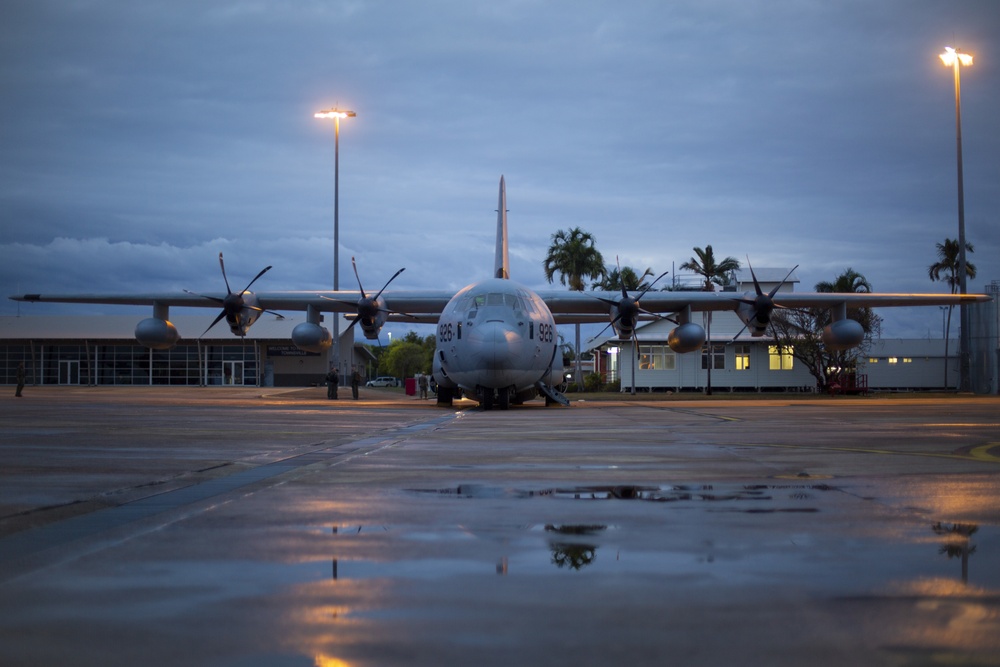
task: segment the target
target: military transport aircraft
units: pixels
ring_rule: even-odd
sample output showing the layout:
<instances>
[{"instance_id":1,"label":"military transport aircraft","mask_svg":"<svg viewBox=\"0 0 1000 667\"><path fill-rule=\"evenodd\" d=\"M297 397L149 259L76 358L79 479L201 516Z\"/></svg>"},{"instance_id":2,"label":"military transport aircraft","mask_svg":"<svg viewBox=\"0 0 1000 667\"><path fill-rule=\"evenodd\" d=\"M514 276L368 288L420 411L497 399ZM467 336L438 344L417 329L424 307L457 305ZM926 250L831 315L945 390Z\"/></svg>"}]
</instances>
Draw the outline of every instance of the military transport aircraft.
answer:
<instances>
[{"instance_id":1,"label":"military transport aircraft","mask_svg":"<svg viewBox=\"0 0 1000 667\"><path fill-rule=\"evenodd\" d=\"M358 279L359 291L249 292L249 288L271 267L264 268L240 293L230 290L221 253L220 264L227 289L227 294L161 293L126 295L58 295L27 294L9 297L17 301L139 305L152 305L152 316L139 322L134 332L138 343L154 349L168 349L180 341L180 335L169 319L169 307L222 307L210 327L225 318L233 334L242 337L263 312L288 310L305 311L307 319L292 330L292 342L303 351L323 352L333 344L330 332L321 325L323 312L355 312L351 327L359 325L366 338L374 340L387 320L429 323L437 325L432 374L438 385L438 402L448 405L462 395L478 400L486 410L498 406L501 410L543 394L547 403L569 403L557 388L562 381L562 361L559 357L556 324L608 322L620 339L634 339L638 321L662 318L678 324L668 336L668 345L679 354L702 349L706 331L692 320L692 312L734 310L754 338L765 335L774 308L828 308L833 321L824 331L824 344L837 350L859 346L865 334L859 323L847 317L847 308L929 305L952 305L990 300L987 295L842 293L778 293L778 287L765 294L753 275L755 292L627 292L536 291L510 280L505 182L500 178L494 267L492 277L457 291L388 291L388 286L404 269L400 269L377 294L366 292Z\"/></svg>"}]
</instances>

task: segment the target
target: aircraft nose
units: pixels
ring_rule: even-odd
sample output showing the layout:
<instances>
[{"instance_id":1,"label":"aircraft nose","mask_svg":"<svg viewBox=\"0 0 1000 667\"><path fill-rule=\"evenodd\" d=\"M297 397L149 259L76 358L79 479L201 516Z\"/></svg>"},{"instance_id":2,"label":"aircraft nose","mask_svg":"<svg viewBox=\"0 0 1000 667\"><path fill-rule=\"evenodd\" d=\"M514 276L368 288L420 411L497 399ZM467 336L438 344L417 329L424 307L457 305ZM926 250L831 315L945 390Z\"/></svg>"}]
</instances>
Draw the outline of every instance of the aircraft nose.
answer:
<instances>
[{"instance_id":1,"label":"aircraft nose","mask_svg":"<svg viewBox=\"0 0 1000 667\"><path fill-rule=\"evenodd\" d=\"M473 347L477 349L476 355L481 366L489 371L505 371L514 368L515 364L518 345L521 339L520 333L503 321L488 321L471 328L469 336Z\"/></svg>"}]
</instances>

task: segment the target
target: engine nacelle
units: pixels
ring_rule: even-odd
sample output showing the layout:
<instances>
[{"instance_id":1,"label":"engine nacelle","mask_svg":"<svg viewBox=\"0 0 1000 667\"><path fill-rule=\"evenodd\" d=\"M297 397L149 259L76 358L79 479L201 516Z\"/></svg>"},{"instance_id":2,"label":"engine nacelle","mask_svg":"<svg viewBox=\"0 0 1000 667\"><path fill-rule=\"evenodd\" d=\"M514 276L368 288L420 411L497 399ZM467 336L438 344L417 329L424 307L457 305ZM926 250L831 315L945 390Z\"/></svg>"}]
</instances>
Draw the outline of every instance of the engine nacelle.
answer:
<instances>
[{"instance_id":1,"label":"engine nacelle","mask_svg":"<svg viewBox=\"0 0 1000 667\"><path fill-rule=\"evenodd\" d=\"M701 348L705 341L705 330L699 325L689 322L681 325L672 330L668 336L668 344L671 349L678 353L686 353L695 351Z\"/></svg>"},{"instance_id":2,"label":"engine nacelle","mask_svg":"<svg viewBox=\"0 0 1000 667\"><path fill-rule=\"evenodd\" d=\"M309 352L321 353L329 349L332 344L332 335L327 329L317 324L310 322L304 322L299 324L293 329L291 337L294 345L300 349Z\"/></svg>"},{"instance_id":3,"label":"engine nacelle","mask_svg":"<svg viewBox=\"0 0 1000 667\"><path fill-rule=\"evenodd\" d=\"M846 350L858 346L863 341L865 334L864 329L860 323L854 320L845 318L834 322L823 329L823 341L826 347L832 350Z\"/></svg>"},{"instance_id":4,"label":"engine nacelle","mask_svg":"<svg viewBox=\"0 0 1000 667\"><path fill-rule=\"evenodd\" d=\"M155 317L151 317L140 321L136 326L134 334L136 339L141 345L158 350L166 350L172 348L181 338L175 326L167 320Z\"/></svg>"},{"instance_id":5,"label":"engine nacelle","mask_svg":"<svg viewBox=\"0 0 1000 667\"><path fill-rule=\"evenodd\" d=\"M380 332L387 319L388 311L385 302L382 298L374 299L361 299L358 305L358 323L366 339L371 340L377 340Z\"/></svg>"}]
</instances>

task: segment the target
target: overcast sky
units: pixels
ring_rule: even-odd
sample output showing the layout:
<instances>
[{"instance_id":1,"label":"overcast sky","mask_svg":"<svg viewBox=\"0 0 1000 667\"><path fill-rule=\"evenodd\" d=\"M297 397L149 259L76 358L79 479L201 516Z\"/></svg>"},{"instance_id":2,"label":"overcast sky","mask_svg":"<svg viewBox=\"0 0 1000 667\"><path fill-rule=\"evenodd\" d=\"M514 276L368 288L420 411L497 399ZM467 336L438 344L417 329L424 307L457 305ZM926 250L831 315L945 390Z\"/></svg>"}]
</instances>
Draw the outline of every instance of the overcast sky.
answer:
<instances>
[{"instance_id":1,"label":"overcast sky","mask_svg":"<svg viewBox=\"0 0 1000 667\"><path fill-rule=\"evenodd\" d=\"M593 234L606 260L661 273L689 259L697 245L760 267L799 267L802 292L852 266L882 292L947 291L926 276L939 240L957 237L954 80L937 56L948 45L975 54L962 79L966 228L979 274L970 292L1000 278L1000 3L960 1L720 0L617 2L515 0L430 2L226 0L204 1L4 0L0 5L0 288L4 295L26 292L128 292L224 289L216 260L221 250L234 288L241 287L265 265L274 266L254 290L332 289L334 134L332 121L315 120L312 113L335 105L358 113L340 126L341 288L354 288L349 258L356 255L365 287L376 290L401 266L396 289L459 288L491 273L498 178L507 177L513 279L546 289L542 263L553 232L577 226ZM928 308L885 311L887 337L941 336L940 312ZM27 305L2 299L0 313L113 312L106 306Z\"/></svg>"}]
</instances>

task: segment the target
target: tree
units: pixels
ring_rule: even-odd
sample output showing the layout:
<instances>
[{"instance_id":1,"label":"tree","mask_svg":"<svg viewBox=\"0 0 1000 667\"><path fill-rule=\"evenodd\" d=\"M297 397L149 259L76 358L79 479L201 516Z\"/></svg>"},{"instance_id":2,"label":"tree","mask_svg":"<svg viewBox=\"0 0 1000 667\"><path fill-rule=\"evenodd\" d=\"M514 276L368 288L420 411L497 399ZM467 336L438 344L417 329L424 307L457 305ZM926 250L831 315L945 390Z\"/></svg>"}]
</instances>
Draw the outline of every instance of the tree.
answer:
<instances>
[{"instance_id":1,"label":"tree","mask_svg":"<svg viewBox=\"0 0 1000 667\"><path fill-rule=\"evenodd\" d=\"M411 331L406 334L403 339L393 341L381 356L380 363L387 373L402 378L412 377L417 373L430 373L435 343L435 337L431 335L421 339L416 333Z\"/></svg>"},{"instance_id":2,"label":"tree","mask_svg":"<svg viewBox=\"0 0 1000 667\"><path fill-rule=\"evenodd\" d=\"M928 273L931 281L944 281L949 285L951 293L955 294L959 291L961 283L959 272L959 241L946 238L944 243L936 243L938 261L929 266ZM953 306L948 306L945 334L945 341L944 388L947 388L947 362L949 350L950 326ZM974 279L977 273L975 265L966 260L966 277ZM971 254L974 250L972 243L966 242L966 252Z\"/></svg>"},{"instance_id":3,"label":"tree","mask_svg":"<svg viewBox=\"0 0 1000 667\"><path fill-rule=\"evenodd\" d=\"M724 285L729 274L740 268L740 262L732 257L727 257L718 263L711 245L707 245L704 249L697 247L693 249L697 257L693 257L688 261L681 265L681 270L689 270L702 276L705 280L704 291L714 291L716 285ZM707 334L706 338L707 352L707 371L706 394L711 395L711 370L714 363L714 357L711 338L711 329L712 313L708 310L707 317Z\"/></svg>"},{"instance_id":4,"label":"tree","mask_svg":"<svg viewBox=\"0 0 1000 667\"><path fill-rule=\"evenodd\" d=\"M552 240L543 265L546 279L552 284L555 273L560 273L560 284L567 285L571 291L584 291L584 278L595 279L605 276L604 258L595 246L596 240L591 234L577 227L569 230L561 230L552 235Z\"/></svg>"},{"instance_id":5,"label":"tree","mask_svg":"<svg viewBox=\"0 0 1000 667\"><path fill-rule=\"evenodd\" d=\"M721 286L725 284L729 274L733 271L738 270L741 266L739 261L732 257L727 257L720 262L716 260L712 246L708 244L704 250L697 247L693 249L697 257L693 257L680 266L681 270L689 270L703 277L705 281L704 291L714 291L716 285Z\"/></svg>"},{"instance_id":6,"label":"tree","mask_svg":"<svg viewBox=\"0 0 1000 667\"><path fill-rule=\"evenodd\" d=\"M543 264L546 279L551 284L556 273L560 273L560 284L567 285L571 291L584 291L584 279L596 279L605 276L604 259L595 246L595 237L577 227L569 230L561 230L552 235L552 241ZM578 387L582 387L582 371L580 361L580 325L576 324L575 329L577 360L576 364L575 381Z\"/></svg>"},{"instance_id":7,"label":"tree","mask_svg":"<svg viewBox=\"0 0 1000 667\"><path fill-rule=\"evenodd\" d=\"M781 309L774 312L771 320L778 352L788 350L794 358L803 363L816 380L817 386L823 389L829 386L829 374L833 372L838 374L853 370L859 357L867 353L873 339L880 335L882 319L870 308L847 309L847 317L859 321L866 334L861 345L853 349L837 351L827 349L823 342L823 329L833 321L828 309L810 308L806 309ZM821 282L815 285L816 292L851 293L873 292L871 285L862 274L848 268L832 282Z\"/></svg>"},{"instance_id":8,"label":"tree","mask_svg":"<svg viewBox=\"0 0 1000 667\"><path fill-rule=\"evenodd\" d=\"M605 269L605 274L602 279L592 283L591 288L597 290L618 292L623 288L629 291L644 291L650 288L650 284L646 281L647 277L656 276L651 268L647 268L640 277L635 269L629 266L619 268Z\"/></svg>"}]
</instances>

